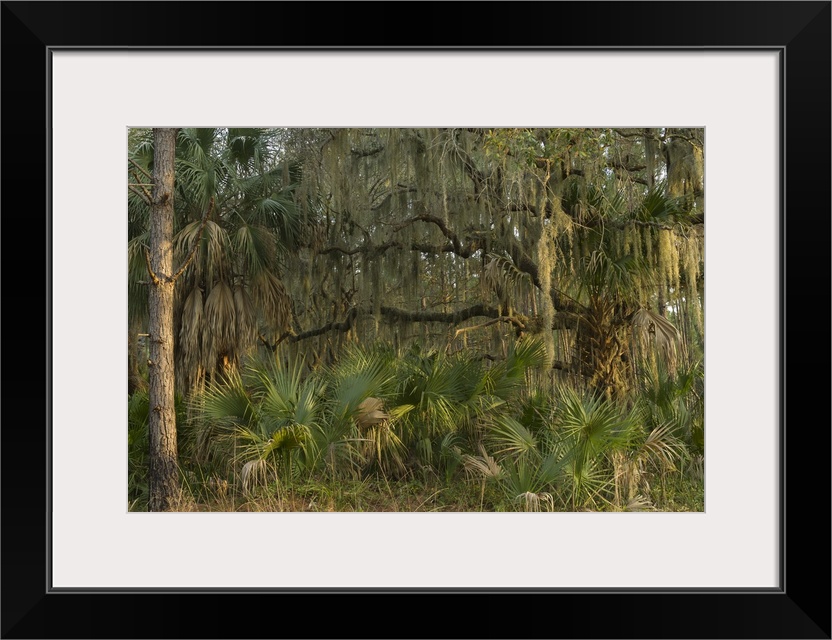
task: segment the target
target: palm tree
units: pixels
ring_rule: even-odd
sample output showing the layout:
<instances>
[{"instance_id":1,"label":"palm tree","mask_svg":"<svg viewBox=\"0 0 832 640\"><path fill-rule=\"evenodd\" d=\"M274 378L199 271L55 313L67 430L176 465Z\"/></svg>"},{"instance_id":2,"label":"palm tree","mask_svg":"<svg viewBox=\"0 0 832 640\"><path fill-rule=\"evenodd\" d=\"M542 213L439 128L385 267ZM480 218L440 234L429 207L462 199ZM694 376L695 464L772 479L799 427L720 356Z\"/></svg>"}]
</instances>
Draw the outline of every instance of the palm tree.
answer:
<instances>
[{"instance_id":1,"label":"palm tree","mask_svg":"<svg viewBox=\"0 0 832 640\"><path fill-rule=\"evenodd\" d=\"M299 169L286 163L272 132L262 129L181 129L177 138L176 184L175 256L187 266L176 289L175 312L177 385L187 391L206 379L238 366L242 357L258 343L274 344L279 336L291 331L292 304L283 283L285 253L297 245L304 231L304 221L293 196ZM129 206L130 307L132 320L140 322L145 317L146 277L142 269L143 248L147 241L147 198L141 187L131 187ZM138 135L127 164L132 183L138 183L152 168L152 140Z\"/></svg>"}]
</instances>

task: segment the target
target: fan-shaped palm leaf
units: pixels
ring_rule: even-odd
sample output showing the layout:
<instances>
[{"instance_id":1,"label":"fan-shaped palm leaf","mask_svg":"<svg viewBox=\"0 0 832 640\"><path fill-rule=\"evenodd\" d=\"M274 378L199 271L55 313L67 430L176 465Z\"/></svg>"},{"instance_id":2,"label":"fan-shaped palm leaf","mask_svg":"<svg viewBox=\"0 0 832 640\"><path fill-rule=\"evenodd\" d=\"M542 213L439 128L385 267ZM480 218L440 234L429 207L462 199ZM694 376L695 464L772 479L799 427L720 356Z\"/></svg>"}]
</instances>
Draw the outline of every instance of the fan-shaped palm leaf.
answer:
<instances>
[{"instance_id":1,"label":"fan-shaped palm leaf","mask_svg":"<svg viewBox=\"0 0 832 640\"><path fill-rule=\"evenodd\" d=\"M489 369L482 375L483 391L504 400L508 400L520 389L525 385L528 370L548 365L548 356L545 344L541 339L534 337L524 337L512 345L505 360L497 363Z\"/></svg>"},{"instance_id":2,"label":"fan-shaped palm leaf","mask_svg":"<svg viewBox=\"0 0 832 640\"><path fill-rule=\"evenodd\" d=\"M516 460L506 459L501 463L504 473L501 477L501 484L505 493L512 503L516 504L524 511L554 511L554 500L552 494L545 489L550 488L550 484L541 472L539 465L523 457Z\"/></svg>"},{"instance_id":3,"label":"fan-shaped palm leaf","mask_svg":"<svg viewBox=\"0 0 832 640\"><path fill-rule=\"evenodd\" d=\"M598 481L597 476L590 473L590 467L597 470L595 464L607 451L630 447L637 435L638 425L632 415L623 413L615 404L601 397L581 396L572 389L564 389L560 395L556 413L558 428L567 450L565 458L570 464L576 496L590 489L585 483L589 480Z\"/></svg>"},{"instance_id":4,"label":"fan-shaped palm leaf","mask_svg":"<svg viewBox=\"0 0 832 640\"><path fill-rule=\"evenodd\" d=\"M667 185L666 181L661 181L656 183L652 189L644 196L635 212L636 219L643 221L662 222L672 222L675 215L681 212L680 201L667 195Z\"/></svg>"},{"instance_id":5,"label":"fan-shaped palm leaf","mask_svg":"<svg viewBox=\"0 0 832 640\"><path fill-rule=\"evenodd\" d=\"M278 243L273 234L265 227L243 223L238 227L233 236L233 243L234 249L240 260L243 271L250 274L256 274L265 269L273 268L276 259Z\"/></svg>"},{"instance_id":6,"label":"fan-shaped palm leaf","mask_svg":"<svg viewBox=\"0 0 832 640\"><path fill-rule=\"evenodd\" d=\"M488 429L488 441L492 446L496 456L502 455L517 458L529 455L535 458L540 459L537 439L528 429L513 418L508 416L496 416Z\"/></svg>"}]
</instances>

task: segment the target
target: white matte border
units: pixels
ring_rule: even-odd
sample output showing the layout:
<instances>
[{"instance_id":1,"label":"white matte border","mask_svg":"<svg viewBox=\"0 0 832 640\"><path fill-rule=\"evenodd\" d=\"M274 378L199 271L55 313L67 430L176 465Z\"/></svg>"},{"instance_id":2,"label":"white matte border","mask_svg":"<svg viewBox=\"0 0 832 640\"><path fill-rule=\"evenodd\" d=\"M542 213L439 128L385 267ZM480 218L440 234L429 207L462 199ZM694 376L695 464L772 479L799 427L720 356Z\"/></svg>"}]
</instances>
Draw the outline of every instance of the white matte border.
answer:
<instances>
[{"instance_id":1,"label":"white matte border","mask_svg":"<svg viewBox=\"0 0 832 640\"><path fill-rule=\"evenodd\" d=\"M203 52L53 52L53 206L52 219L53 261L53 587L600 587L774 587L779 585L778 342L779 61L777 52ZM699 126L706 127L706 513L524 514L146 514L126 512L126 131L129 126L540 126L552 127Z\"/></svg>"}]
</instances>

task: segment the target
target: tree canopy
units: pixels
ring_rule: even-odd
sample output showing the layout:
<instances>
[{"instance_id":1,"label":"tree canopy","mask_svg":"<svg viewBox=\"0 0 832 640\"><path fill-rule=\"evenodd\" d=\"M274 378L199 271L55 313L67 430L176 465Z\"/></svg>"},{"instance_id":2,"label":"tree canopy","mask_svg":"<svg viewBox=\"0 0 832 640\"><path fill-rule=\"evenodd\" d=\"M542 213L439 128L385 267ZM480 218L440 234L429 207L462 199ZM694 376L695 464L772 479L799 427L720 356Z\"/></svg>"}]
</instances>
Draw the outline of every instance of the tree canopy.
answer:
<instances>
[{"instance_id":1,"label":"tree canopy","mask_svg":"<svg viewBox=\"0 0 832 640\"><path fill-rule=\"evenodd\" d=\"M317 360L331 359L344 342L380 340L495 356L504 351L508 336L531 334L545 339L552 367L606 387L626 384L632 336L650 337L670 363L701 341L704 219L702 129L414 129L182 129L177 147L177 254L181 264L194 246L196 255L177 292L177 367L180 385L190 386L221 364L234 364L255 345L314 353ZM135 318L143 313L145 206L138 186L131 193L131 309ZM136 136L128 168L137 182L151 166L149 139Z\"/></svg>"}]
</instances>

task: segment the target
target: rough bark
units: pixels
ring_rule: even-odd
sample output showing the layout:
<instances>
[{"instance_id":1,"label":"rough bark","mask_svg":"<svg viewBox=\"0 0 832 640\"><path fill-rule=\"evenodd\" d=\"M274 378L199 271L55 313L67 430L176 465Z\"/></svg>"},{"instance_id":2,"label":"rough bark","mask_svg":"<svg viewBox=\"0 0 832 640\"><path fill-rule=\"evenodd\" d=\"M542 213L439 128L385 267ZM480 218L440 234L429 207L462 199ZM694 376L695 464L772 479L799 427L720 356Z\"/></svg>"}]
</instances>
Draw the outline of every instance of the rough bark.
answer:
<instances>
[{"instance_id":1,"label":"rough bark","mask_svg":"<svg viewBox=\"0 0 832 640\"><path fill-rule=\"evenodd\" d=\"M136 323L130 323L128 330L128 395L132 395L136 391L140 389L142 385L138 363L138 329Z\"/></svg>"},{"instance_id":2,"label":"rough bark","mask_svg":"<svg viewBox=\"0 0 832 640\"><path fill-rule=\"evenodd\" d=\"M174 338L173 327L174 279L170 276L173 272L174 168L176 129L158 128L154 130L154 161L149 263L151 282L149 289L149 343L150 359L148 363L149 377L149 436L150 446L149 469L149 511L170 511L180 494L177 455L176 421L174 399Z\"/></svg>"}]
</instances>

